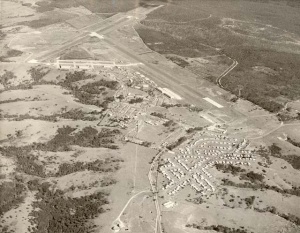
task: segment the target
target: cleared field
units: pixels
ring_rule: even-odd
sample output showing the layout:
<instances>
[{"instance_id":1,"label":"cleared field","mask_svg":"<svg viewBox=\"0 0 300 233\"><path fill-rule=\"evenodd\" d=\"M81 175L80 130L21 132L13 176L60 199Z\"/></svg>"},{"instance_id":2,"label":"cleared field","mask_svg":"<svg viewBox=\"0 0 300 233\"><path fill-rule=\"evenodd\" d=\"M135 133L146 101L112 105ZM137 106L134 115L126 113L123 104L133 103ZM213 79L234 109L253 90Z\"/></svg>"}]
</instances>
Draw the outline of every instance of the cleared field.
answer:
<instances>
[{"instance_id":1,"label":"cleared field","mask_svg":"<svg viewBox=\"0 0 300 233\"><path fill-rule=\"evenodd\" d=\"M41 1L36 4L39 6L36 11L40 12L44 12L53 10L55 8L59 8L63 9L66 8L83 6L89 10L94 13L105 13L124 12L132 9L138 6L139 2L132 0L114 1L106 0L98 1L94 0L90 1L80 0L65 0L63 1Z\"/></svg>"},{"instance_id":2,"label":"cleared field","mask_svg":"<svg viewBox=\"0 0 300 233\"><path fill-rule=\"evenodd\" d=\"M61 23L76 16L76 14L68 13L58 10L54 10L50 12L46 12L38 19L30 21L26 21L19 24L23 25L28 26L32 28L39 28L47 26L53 24Z\"/></svg>"},{"instance_id":3,"label":"cleared field","mask_svg":"<svg viewBox=\"0 0 300 233\"><path fill-rule=\"evenodd\" d=\"M148 23L143 22L143 26L138 26L136 29L139 35L143 40L146 45L151 49L159 53L164 54L173 54L185 57L198 57L210 55L218 55L218 53L210 48L200 44L196 41L192 42L193 41L189 41L183 42L185 40L174 37L166 31L149 27L145 27ZM173 29L166 25L166 28L174 33L179 29L177 28ZM187 31L184 31L186 36Z\"/></svg>"},{"instance_id":4,"label":"cleared field","mask_svg":"<svg viewBox=\"0 0 300 233\"><path fill-rule=\"evenodd\" d=\"M66 23L70 24L73 27L77 29L80 29L86 26L97 23L102 21L102 17L101 19L99 16L92 14L94 15L90 15L80 16L66 21Z\"/></svg>"},{"instance_id":5,"label":"cleared field","mask_svg":"<svg viewBox=\"0 0 300 233\"><path fill-rule=\"evenodd\" d=\"M17 1L1 1L1 25L4 26L10 26L16 23L20 23L29 20L34 20L39 18L39 14L35 14L35 10L28 6L26 6Z\"/></svg>"},{"instance_id":6,"label":"cleared field","mask_svg":"<svg viewBox=\"0 0 300 233\"><path fill-rule=\"evenodd\" d=\"M76 29L67 24L63 23L61 24L57 24L49 25L38 29L33 29L26 27L24 34L21 32L16 34L13 39L9 40L5 40L5 44L10 44L10 47L17 48L22 51L27 52L37 53L48 50L50 46L56 46L77 35Z\"/></svg>"},{"instance_id":7,"label":"cleared field","mask_svg":"<svg viewBox=\"0 0 300 233\"><path fill-rule=\"evenodd\" d=\"M75 59L93 59L93 55L91 55L91 53L85 49L84 49L81 47L73 47L65 52L60 58L64 60Z\"/></svg>"}]
</instances>

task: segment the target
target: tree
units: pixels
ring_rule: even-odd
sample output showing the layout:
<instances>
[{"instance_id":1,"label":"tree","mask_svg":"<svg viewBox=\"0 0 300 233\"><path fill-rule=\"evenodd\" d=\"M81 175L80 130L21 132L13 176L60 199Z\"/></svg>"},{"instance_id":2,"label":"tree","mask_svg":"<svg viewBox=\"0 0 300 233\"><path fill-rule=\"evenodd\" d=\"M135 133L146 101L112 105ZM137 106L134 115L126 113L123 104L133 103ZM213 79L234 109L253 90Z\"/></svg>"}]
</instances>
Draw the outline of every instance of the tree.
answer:
<instances>
[{"instance_id":1,"label":"tree","mask_svg":"<svg viewBox=\"0 0 300 233\"><path fill-rule=\"evenodd\" d=\"M21 130L17 130L15 134L17 138L18 137L21 137L23 133Z\"/></svg>"},{"instance_id":2,"label":"tree","mask_svg":"<svg viewBox=\"0 0 300 233\"><path fill-rule=\"evenodd\" d=\"M16 78L15 74L13 72L5 70L5 73L1 76L0 77L0 81L3 86L6 87L8 86L9 81Z\"/></svg>"}]
</instances>

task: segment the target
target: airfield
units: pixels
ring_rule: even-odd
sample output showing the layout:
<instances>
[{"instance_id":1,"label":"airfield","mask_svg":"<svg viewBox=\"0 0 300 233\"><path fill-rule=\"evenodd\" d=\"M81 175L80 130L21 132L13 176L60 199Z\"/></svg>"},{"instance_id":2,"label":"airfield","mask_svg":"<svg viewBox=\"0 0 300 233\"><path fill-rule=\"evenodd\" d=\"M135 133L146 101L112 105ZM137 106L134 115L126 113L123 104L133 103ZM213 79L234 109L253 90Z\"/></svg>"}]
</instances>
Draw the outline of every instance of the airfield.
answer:
<instances>
[{"instance_id":1,"label":"airfield","mask_svg":"<svg viewBox=\"0 0 300 233\"><path fill-rule=\"evenodd\" d=\"M244 99L231 101L233 95L218 85L200 77L199 72L219 73L218 83L239 64L224 57L216 58L190 58L191 64L201 64L186 69L149 48L135 30L148 15L167 6L161 5L136 6L133 10L116 13L106 18L93 13L83 7L65 9L71 16L62 22L38 28L23 26L15 31L14 26L6 27L7 37L3 40L6 50L13 49L23 51L20 55L1 62L1 78L12 72L9 81L1 84L0 102L1 118L1 190L7 190L5 202L2 206L0 228L5 232L63 232L71 228L59 223L61 217L71 226L84 232L126 232L139 233L226 232L217 229L225 228L230 232L257 232L265 233L282 232L297 233L299 229L299 170L288 156L299 153L299 147L293 147L287 142L286 134L296 141L300 140L298 133L300 123L296 121L286 122L280 121L275 115ZM271 152L272 145L279 145L283 156ZM9 199L10 191L16 193L16 203ZM51 216L60 213L56 223L51 222ZM90 208L89 198L93 198L96 208ZM23 187L17 192L6 187ZM211 59L209 63L205 64L204 59ZM47 230L47 224L53 228Z\"/></svg>"}]
</instances>

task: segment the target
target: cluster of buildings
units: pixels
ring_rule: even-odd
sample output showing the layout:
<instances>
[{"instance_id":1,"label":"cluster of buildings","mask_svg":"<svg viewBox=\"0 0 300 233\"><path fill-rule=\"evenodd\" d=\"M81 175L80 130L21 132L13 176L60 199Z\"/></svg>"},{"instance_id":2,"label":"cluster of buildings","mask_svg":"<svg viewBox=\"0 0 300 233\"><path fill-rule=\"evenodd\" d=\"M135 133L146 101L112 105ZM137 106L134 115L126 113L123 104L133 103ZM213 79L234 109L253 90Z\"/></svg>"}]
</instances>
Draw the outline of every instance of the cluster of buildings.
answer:
<instances>
[{"instance_id":1,"label":"cluster of buildings","mask_svg":"<svg viewBox=\"0 0 300 233\"><path fill-rule=\"evenodd\" d=\"M65 70L94 70L96 66L97 67L109 67L119 65L112 61L107 61L89 60L83 60L85 59L79 60L73 59L71 60L57 60L55 64L55 65L58 69Z\"/></svg>"},{"instance_id":2,"label":"cluster of buildings","mask_svg":"<svg viewBox=\"0 0 300 233\"><path fill-rule=\"evenodd\" d=\"M129 125L137 121L139 115L144 115L149 107L158 106L162 105L162 103L172 101L172 100L159 91L157 85L151 80L141 73L137 71L123 67L114 67L114 77L110 77L119 82L121 87L119 88L114 95L115 102L110 103L110 108L106 111L107 117L101 121L101 125L110 126L119 126L125 128ZM159 125L163 124L167 120L156 117L149 116L145 123L152 125ZM134 101L138 99L142 100L139 103Z\"/></svg>"},{"instance_id":3,"label":"cluster of buildings","mask_svg":"<svg viewBox=\"0 0 300 233\"><path fill-rule=\"evenodd\" d=\"M233 164L250 165L250 161L256 160L255 159L252 151L246 149L247 145L247 141L228 137L221 133L217 132L213 132L208 129L200 132L189 142L183 147L179 148L175 151L175 156L171 157L169 153L167 158L164 158L164 164L160 166L160 173L167 179L168 183L162 187L168 195L173 196L182 189L189 186L197 192L201 193L204 195L215 191L216 187L214 183L214 177L208 170L216 164Z\"/></svg>"},{"instance_id":4,"label":"cluster of buildings","mask_svg":"<svg viewBox=\"0 0 300 233\"><path fill-rule=\"evenodd\" d=\"M145 123L146 123L150 125L157 126L157 125L161 125L168 121L168 119L156 117L154 116L150 116L146 121L145 119Z\"/></svg>"}]
</instances>

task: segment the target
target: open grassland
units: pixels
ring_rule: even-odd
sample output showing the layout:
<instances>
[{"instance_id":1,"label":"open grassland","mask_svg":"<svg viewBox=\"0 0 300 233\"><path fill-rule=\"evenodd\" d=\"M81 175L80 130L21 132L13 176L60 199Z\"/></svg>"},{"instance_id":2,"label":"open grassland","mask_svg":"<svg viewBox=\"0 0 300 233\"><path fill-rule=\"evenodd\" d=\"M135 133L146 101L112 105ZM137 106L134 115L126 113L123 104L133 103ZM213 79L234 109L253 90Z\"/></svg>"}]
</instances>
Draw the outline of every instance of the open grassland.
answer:
<instances>
[{"instance_id":1,"label":"open grassland","mask_svg":"<svg viewBox=\"0 0 300 233\"><path fill-rule=\"evenodd\" d=\"M101 76L93 75L82 72L68 73L60 78L48 68L39 66L34 66L26 70L29 79L24 79L17 82L19 73L5 70L1 78L1 126L1 144L0 214L1 220L0 226L1 232L78 232L90 232L100 225L90 224L90 219L95 218L107 211L109 190L117 182L113 176L120 168L124 160L120 158L117 151L122 133L119 129L101 127L97 126L102 109L93 105L101 102L103 92L105 98L117 88L118 82L105 79ZM52 77L52 82L46 82L43 77ZM75 100L71 93L76 95L79 99ZM85 182L85 177L89 177L89 182ZM86 82L79 85L80 80ZM105 105L110 102L106 99ZM23 111L13 112L18 109ZM33 132L34 127L37 131Z\"/></svg>"},{"instance_id":2,"label":"open grassland","mask_svg":"<svg viewBox=\"0 0 300 233\"><path fill-rule=\"evenodd\" d=\"M93 57L93 55L92 55L87 51L86 50L79 47L77 48L73 48L68 51L66 51L66 53L61 56L61 59L65 60L74 59L92 59Z\"/></svg>"},{"instance_id":3,"label":"open grassland","mask_svg":"<svg viewBox=\"0 0 300 233\"><path fill-rule=\"evenodd\" d=\"M3 1L3 9L5 9L5 14L3 15L1 24L8 26L16 24L28 26L32 28L38 28L67 21L76 28L80 28L88 24L102 20L96 14L102 14L104 19L120 12L126 12L140 6L141 2L134 0L125 0L119 1L103 0L99 1L95 0L90 1L80 0L69 0L59 1L55 0L47 1L42 0L36 2L34 5L30 4L22 4L22 2L8 1ZM94 15L90 15L93 13L97 13Z\"/></svg>"},{"instance_id":4,"label":"open grassland","mask_svg":"<svg viewBox=\"0 0 300 233\"><path fill-rule=\"evenodd\" d=\"M37 10L39 12L43 12L50 11L56 8L60 8L62 9L66 8L83 6L94 13L109 13L124 12L132 9L139 6L139 1L133 0L114 1L108 0L103 0L99 1L95 0L90 1L80 0L66 0L62 1L52 0L50 1L43 1L37 2L38 7Z\"/></svg>"},{"instance_id":5,"label":"open grassland","mask_svg":"<svg viewBox=\"0 0 300 233\"><path fill-rule=\"evenodd\" d=\"M177 1L167 4L163 7L149 14L147 18L136 29L143 40L151 49L163 54L183 67L195 69L194 65L186 62L187 59L170 58L169 54L195 58L216 55L225 55L238 63L232 71L219 81L220 85L234 94L250 101L272 112L276 112L282 109L285 103L299 98L300 82L298 65L300 61L300 32L299 28L300 14L300 8L290 6L291 2L267 1L246 1L242 0L236 1L227 0L223 1L211 1L203 0L199 1L189 0L187 1ZM204 77L213 82L218 79L220 73L212 72L207 75L207 68L201 74L201 66L196 68L200 77Z\"/></svg>"},{"instance_id":6,"label":"open grassland","mask_svg":"<svg viewBox=\"0 0 300 233\"><path fill-rule=\"evenodd\" d=\"M54 11L48 12L46 12L38 19L30 21L26 21L19 24L23 25L28 26L35 29L38 28L44 27L49 25L54 24L60 23L75 17L77 15L70 13L65 13L67 12L52 10Z\"/></svg>"}]
</instances>

